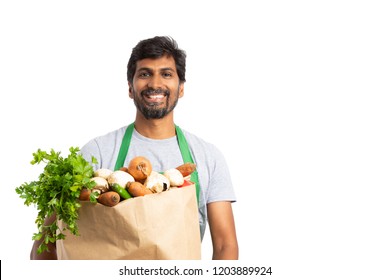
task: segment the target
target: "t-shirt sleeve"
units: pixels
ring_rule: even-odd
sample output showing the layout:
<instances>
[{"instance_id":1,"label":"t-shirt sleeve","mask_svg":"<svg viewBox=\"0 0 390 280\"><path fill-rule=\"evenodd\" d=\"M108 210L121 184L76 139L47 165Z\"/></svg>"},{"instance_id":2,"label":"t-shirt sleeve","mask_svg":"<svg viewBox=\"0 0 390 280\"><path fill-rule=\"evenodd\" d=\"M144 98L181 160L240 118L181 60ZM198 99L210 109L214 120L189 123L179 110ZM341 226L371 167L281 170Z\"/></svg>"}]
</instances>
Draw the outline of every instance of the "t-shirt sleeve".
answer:
<instances>
[{"instance_id":1,"label":"t-shirt sleeve","mask_svg":"<svg viewBox=\"0 0 390 280\"><path fill-rule=\"evenodd\" d=\"M209 158L211 162L210 167L210 175L208 191L207 199L206 203L209 203L219 201L228 201L235 202L236 198L228 166L224 156L216 147L212 145Z\"/></svg>"},{"instance_id":2,"label":"t-shirt sleeve","mask_svg":"<svg viewBox=\"0 0 390 280\"><path fill-rule=\"evenodd\" d=\"M100 168L101 168L101 155L99 147L97 143L96 139L92 139L94 140L91 140L87 143L81 148L80 153L83 157L86 160L91 163L95 171L96 170ZM92 164L92 157L95 157L96 161L97 159L97 164Z\"/></svg>"}]
</instances>

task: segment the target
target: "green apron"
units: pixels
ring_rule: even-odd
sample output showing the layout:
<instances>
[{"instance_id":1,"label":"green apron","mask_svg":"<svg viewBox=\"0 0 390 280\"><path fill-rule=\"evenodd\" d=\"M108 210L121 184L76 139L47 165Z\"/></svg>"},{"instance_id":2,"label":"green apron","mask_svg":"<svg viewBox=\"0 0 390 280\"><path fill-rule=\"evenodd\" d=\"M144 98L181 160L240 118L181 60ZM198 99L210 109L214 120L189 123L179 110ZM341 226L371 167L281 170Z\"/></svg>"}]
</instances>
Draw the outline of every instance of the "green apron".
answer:
<instances>
[{"instance_id":1,"label":"green apron","mask_svg":"<svg viewBox=\"0 0 390 280\"><path fill-rule=\"evenodd\" d=\"M115 170L119 170L123 166L129 149L130 143L134 129L134 122L127 127L127 128L123 137L118 156L115 167ZM176 134L180 150L184 163L194 163L193 158L191 154L189 149L188 144L182 131L176 124L175 126L176 130ZM199 198L200 188L197 169L191 175L191 181L195 184L196 190L196 194L198 203L199 205Z\"/></svg>"}]
</instances>

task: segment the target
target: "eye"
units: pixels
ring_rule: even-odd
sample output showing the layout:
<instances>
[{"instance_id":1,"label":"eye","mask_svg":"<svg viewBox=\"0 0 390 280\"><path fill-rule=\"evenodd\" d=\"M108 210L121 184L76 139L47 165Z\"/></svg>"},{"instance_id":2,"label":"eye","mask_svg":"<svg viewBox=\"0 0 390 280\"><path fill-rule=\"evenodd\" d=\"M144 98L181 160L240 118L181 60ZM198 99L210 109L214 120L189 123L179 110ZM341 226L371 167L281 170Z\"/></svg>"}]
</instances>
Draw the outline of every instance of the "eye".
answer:
<instances>
[{"instance_id":1,"label":"eye","mask_svg":"<svg viewBox=\"0 0 390 280\"><path fill-rule=\"evenodd\" d=\"M163 72L162 75L164 78L169 78L173 76L174 75L170 72Z\"/></svg>"},{"instance_id":2,"label":"eye","mask_svg":"<svg viewBox=\"0 0 390 280\"><path fill-rule=\"evenodd\" d=\"M146 78L151 76L152 75L148 72L145 71L141 72L140 72L138 76L140 78Z\"/></svg>"}]
</instances>

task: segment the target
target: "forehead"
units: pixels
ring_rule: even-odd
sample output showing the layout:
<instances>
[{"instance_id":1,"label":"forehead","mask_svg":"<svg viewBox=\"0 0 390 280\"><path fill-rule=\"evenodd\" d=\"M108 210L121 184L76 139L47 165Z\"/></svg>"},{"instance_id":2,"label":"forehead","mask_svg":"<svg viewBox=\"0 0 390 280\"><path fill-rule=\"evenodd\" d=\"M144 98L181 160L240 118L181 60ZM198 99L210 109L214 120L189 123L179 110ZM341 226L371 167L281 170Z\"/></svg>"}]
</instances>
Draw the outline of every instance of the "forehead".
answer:
<instances>
[{"instance_id":1,"label":"forehead","mask_svg":"<svg viewBox=\"0 0 390 280\"><path fill-rule=\"evenodd\" d=\"M148 69L158 71L156 70L167 69L171 69L175 71L176 71L176 66L174 58L171 56L163 56L159 58L147 58L137 61L136 66L136 71L137 71L141 69Z\"/></svg>"}]
</instances>

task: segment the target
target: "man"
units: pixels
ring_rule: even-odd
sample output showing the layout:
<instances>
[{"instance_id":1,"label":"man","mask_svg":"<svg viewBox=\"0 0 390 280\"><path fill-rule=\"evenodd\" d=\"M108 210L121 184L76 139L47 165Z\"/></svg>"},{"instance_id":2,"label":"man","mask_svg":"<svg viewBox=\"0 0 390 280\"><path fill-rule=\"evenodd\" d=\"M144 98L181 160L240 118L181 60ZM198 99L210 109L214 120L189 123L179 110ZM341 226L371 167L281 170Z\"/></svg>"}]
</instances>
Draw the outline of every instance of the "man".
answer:
<instances>
[{"instance_id":1,"label":"man","mask_svg":"<svg viewBox=\"0 0 390 280\"><path fill-rule=\"evenodd\" d=\"M136 156L143 155L151 161L154 170L163 171L173 167L181 165L183 161L176 137L176 130L174 120L174 109L184 92L186 57L185 52L179 49L175 41L168 37L155 37L139 42L133 50L129 61L127 74L130 98L134 100L137 109L130 147L123 166L127 166L130 160ZM213 246L213 259L238 259L238 246L231 203L235 198L228 168L222 155L217 148L192 134L183 131L193 158L197 166L200 187L199 204L199 220L202 239L208 219ZM124 127L92 140L81 149L81 153L89 161L93 155L97 160L98 165L94 165L95 169L102 168L115 169L116 162L123 137L127 127ZM56 253L53 246L52 255Z\"/></svg>"}]
</instances>

